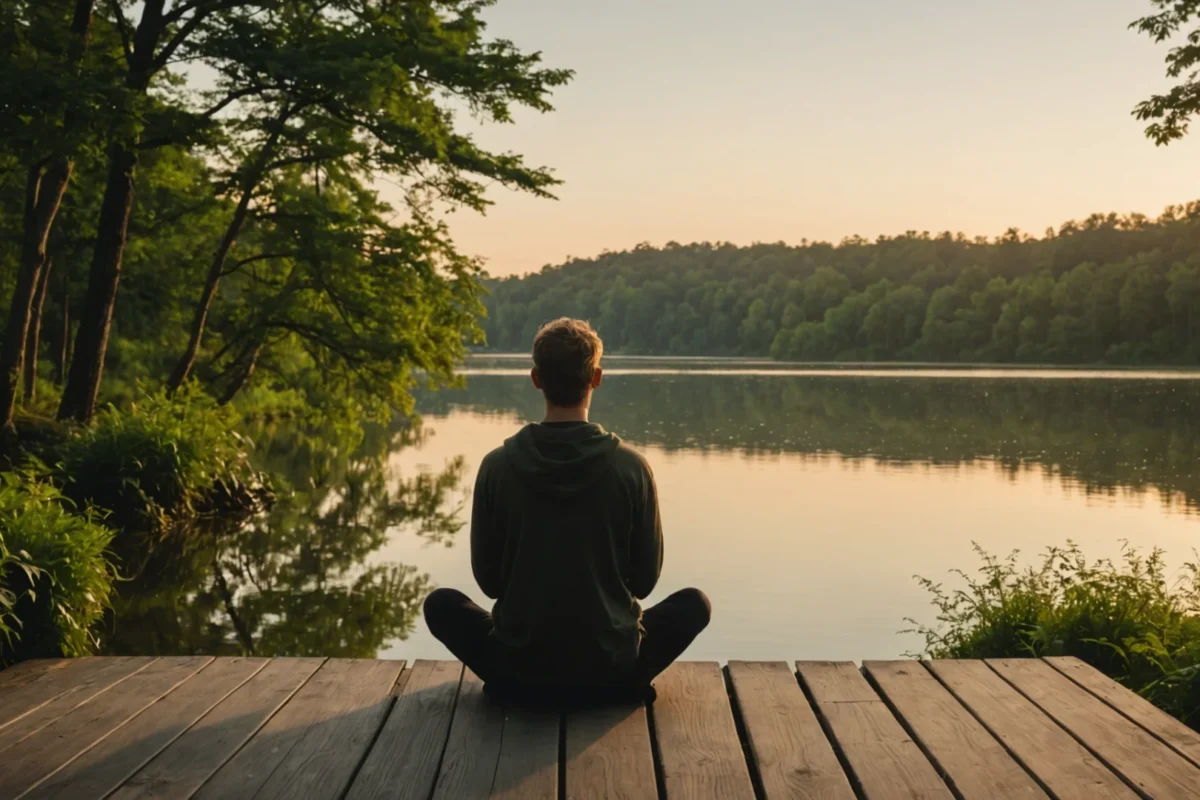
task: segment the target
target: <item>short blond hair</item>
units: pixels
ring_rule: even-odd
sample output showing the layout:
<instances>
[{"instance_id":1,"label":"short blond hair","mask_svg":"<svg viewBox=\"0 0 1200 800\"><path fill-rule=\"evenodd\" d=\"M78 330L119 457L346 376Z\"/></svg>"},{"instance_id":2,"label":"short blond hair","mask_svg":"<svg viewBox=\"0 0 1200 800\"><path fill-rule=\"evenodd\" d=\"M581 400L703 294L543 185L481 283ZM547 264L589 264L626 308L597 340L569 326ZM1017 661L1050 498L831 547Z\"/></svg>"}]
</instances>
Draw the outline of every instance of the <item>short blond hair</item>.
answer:
<instances>
[{"instance_id":1,"label":"short blond hair","mask_svg":"<svg viewBox=\"0 0 1200 800\"><path fill-rule=\"evenodd\" d=\"M541 326L534 339L532 356L547 400L554 405L569 407L579 405L583 400L599 366L603 351L603 343L596 331L585 321L563 317Z\"/></svg>"}]
</instances>

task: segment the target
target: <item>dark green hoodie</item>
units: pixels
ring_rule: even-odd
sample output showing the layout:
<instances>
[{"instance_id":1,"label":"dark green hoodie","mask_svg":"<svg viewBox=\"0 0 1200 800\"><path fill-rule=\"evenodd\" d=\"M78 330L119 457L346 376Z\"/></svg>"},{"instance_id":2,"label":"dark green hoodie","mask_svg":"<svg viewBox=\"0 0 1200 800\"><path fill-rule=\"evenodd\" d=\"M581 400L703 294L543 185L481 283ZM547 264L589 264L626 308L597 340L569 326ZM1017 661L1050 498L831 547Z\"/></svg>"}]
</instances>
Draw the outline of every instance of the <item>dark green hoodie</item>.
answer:
<instances>
[{"instance_id":1,"label":"dark green hoodie","mask_svg":"<svg viewBox=\"0 0 1200 800\"><path fill-rule=\"evenodd\" d=\"M649 594L658 580L662 562L662 534L654 478L644 458L593 422L530 424L483 459L476 481L471 528L472 567L482 591L496 601L493 609L498 660L513 679L557 685L591 685L619 680L635 665L640 641L640 599Z\"/></svg>"}]
</instances>

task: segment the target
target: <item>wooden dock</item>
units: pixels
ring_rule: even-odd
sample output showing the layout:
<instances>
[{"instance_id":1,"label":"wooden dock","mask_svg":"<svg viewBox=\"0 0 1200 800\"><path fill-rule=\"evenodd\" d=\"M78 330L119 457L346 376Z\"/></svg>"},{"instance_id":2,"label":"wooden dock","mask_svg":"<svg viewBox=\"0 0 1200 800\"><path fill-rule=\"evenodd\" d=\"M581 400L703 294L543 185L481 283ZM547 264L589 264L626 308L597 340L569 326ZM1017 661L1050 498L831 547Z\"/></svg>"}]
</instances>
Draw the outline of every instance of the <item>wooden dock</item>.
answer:
<instances>
[{"instance_id":1,"label":"wooden dock","mask_svg":"<svg viewBox=\"0 0 1200 800\"><path fill-rule=\"evenodd\" d=\"M679 663L659 678L655 704L566 713L498 708L484 697L479 680L457 662L356 660L175 657L167 658L97 658L29 662L0 673L0 799L284 798L365 800L369 798L671 798L1027 798L1200 798L1200 735L1075 659L919 662L777 663Z\"/></svg>"}]
</instances>

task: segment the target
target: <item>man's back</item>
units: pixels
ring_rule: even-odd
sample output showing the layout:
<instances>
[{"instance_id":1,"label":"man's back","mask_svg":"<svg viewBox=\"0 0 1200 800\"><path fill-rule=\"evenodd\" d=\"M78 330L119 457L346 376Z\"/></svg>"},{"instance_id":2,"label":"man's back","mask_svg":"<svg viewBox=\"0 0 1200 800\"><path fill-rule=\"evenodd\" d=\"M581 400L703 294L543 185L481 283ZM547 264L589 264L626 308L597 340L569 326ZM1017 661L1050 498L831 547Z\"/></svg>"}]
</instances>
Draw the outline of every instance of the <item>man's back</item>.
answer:
<instances>
[{"instance_id":1,"label":"man's back","mask_svg":"<svg viewBox=\"0 0 1200 800\"><path fill-rule=\"evenodd\" d=\"M601 384L603 343L587 322L563 318L543 325L534 340L531 382L545 396L546 414L543 423L528 425L485 458L478 473L472 516L471 549L473 571L483 592L497 601L489 613L456 588L439 588L428 595L423 608L430 632L488 684L505 691L566 689L560 700L581 688L589 699L650 694L650 682L688 647L710 621L711 605L702 591L692 588L678 590L643 612L638 602L652 591L661 571L663 552L656 486L645 459L587 418L592 394Z\"/></svg>"},{"instance_id":2,"label":"man's back","mask_svg":"<svg viewBox=\"0 0 1200 800\"><path fill-rule=\"evenodd\" d=\"M640 607L636 600L649 594L657 580L662 562L662 535L653 476L643 458L598 425L577 421L528 425L483 460L476 484L471 534L473 570L482 590L497 601L493 610L498 656L511 672L544 683L603 682L632 669L638 655Z\"/></svg>"}]
</instances>

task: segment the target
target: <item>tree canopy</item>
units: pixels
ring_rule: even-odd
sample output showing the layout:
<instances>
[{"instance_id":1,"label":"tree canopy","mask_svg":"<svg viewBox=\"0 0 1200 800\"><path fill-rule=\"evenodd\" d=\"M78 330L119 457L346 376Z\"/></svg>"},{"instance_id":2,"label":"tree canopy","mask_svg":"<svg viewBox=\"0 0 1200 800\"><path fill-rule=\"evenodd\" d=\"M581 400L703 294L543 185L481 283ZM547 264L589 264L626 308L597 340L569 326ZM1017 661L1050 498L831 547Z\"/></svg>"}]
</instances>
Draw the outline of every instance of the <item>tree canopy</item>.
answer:
<instances>
[{"instance_id":1,"label":"tree canopy","mask_svg":"<svg viewBox=\"0 0 1200 800\"><path fill-rule=\"evenodd\" d=\"M118 385L137 379L177 387L194 377L225 402L256 381L351 402L381 413L408 408L408 392L418 375L446 383L466 344L479 340L479 264L460 254L434 213L456 208L485 211L489 184L548 197L557 181L549 169L479 146L463 121L508 124L517 107L549 112L551 93L571 78L506 40L488 36L482 16L490 0L413 0L403 3L350 0L44 0L17 0L0 11L5 80L0 88L0 209L0 277L11 298L0 360L0 426L10 427L18 385L24 380L26 403L34 398L39 359L52 362L63 391L56 415L86 421L94 414L106 368L119 368ZM390 203L382 200L380 186L395 187Z\"/></svg>"}]
</instances>

